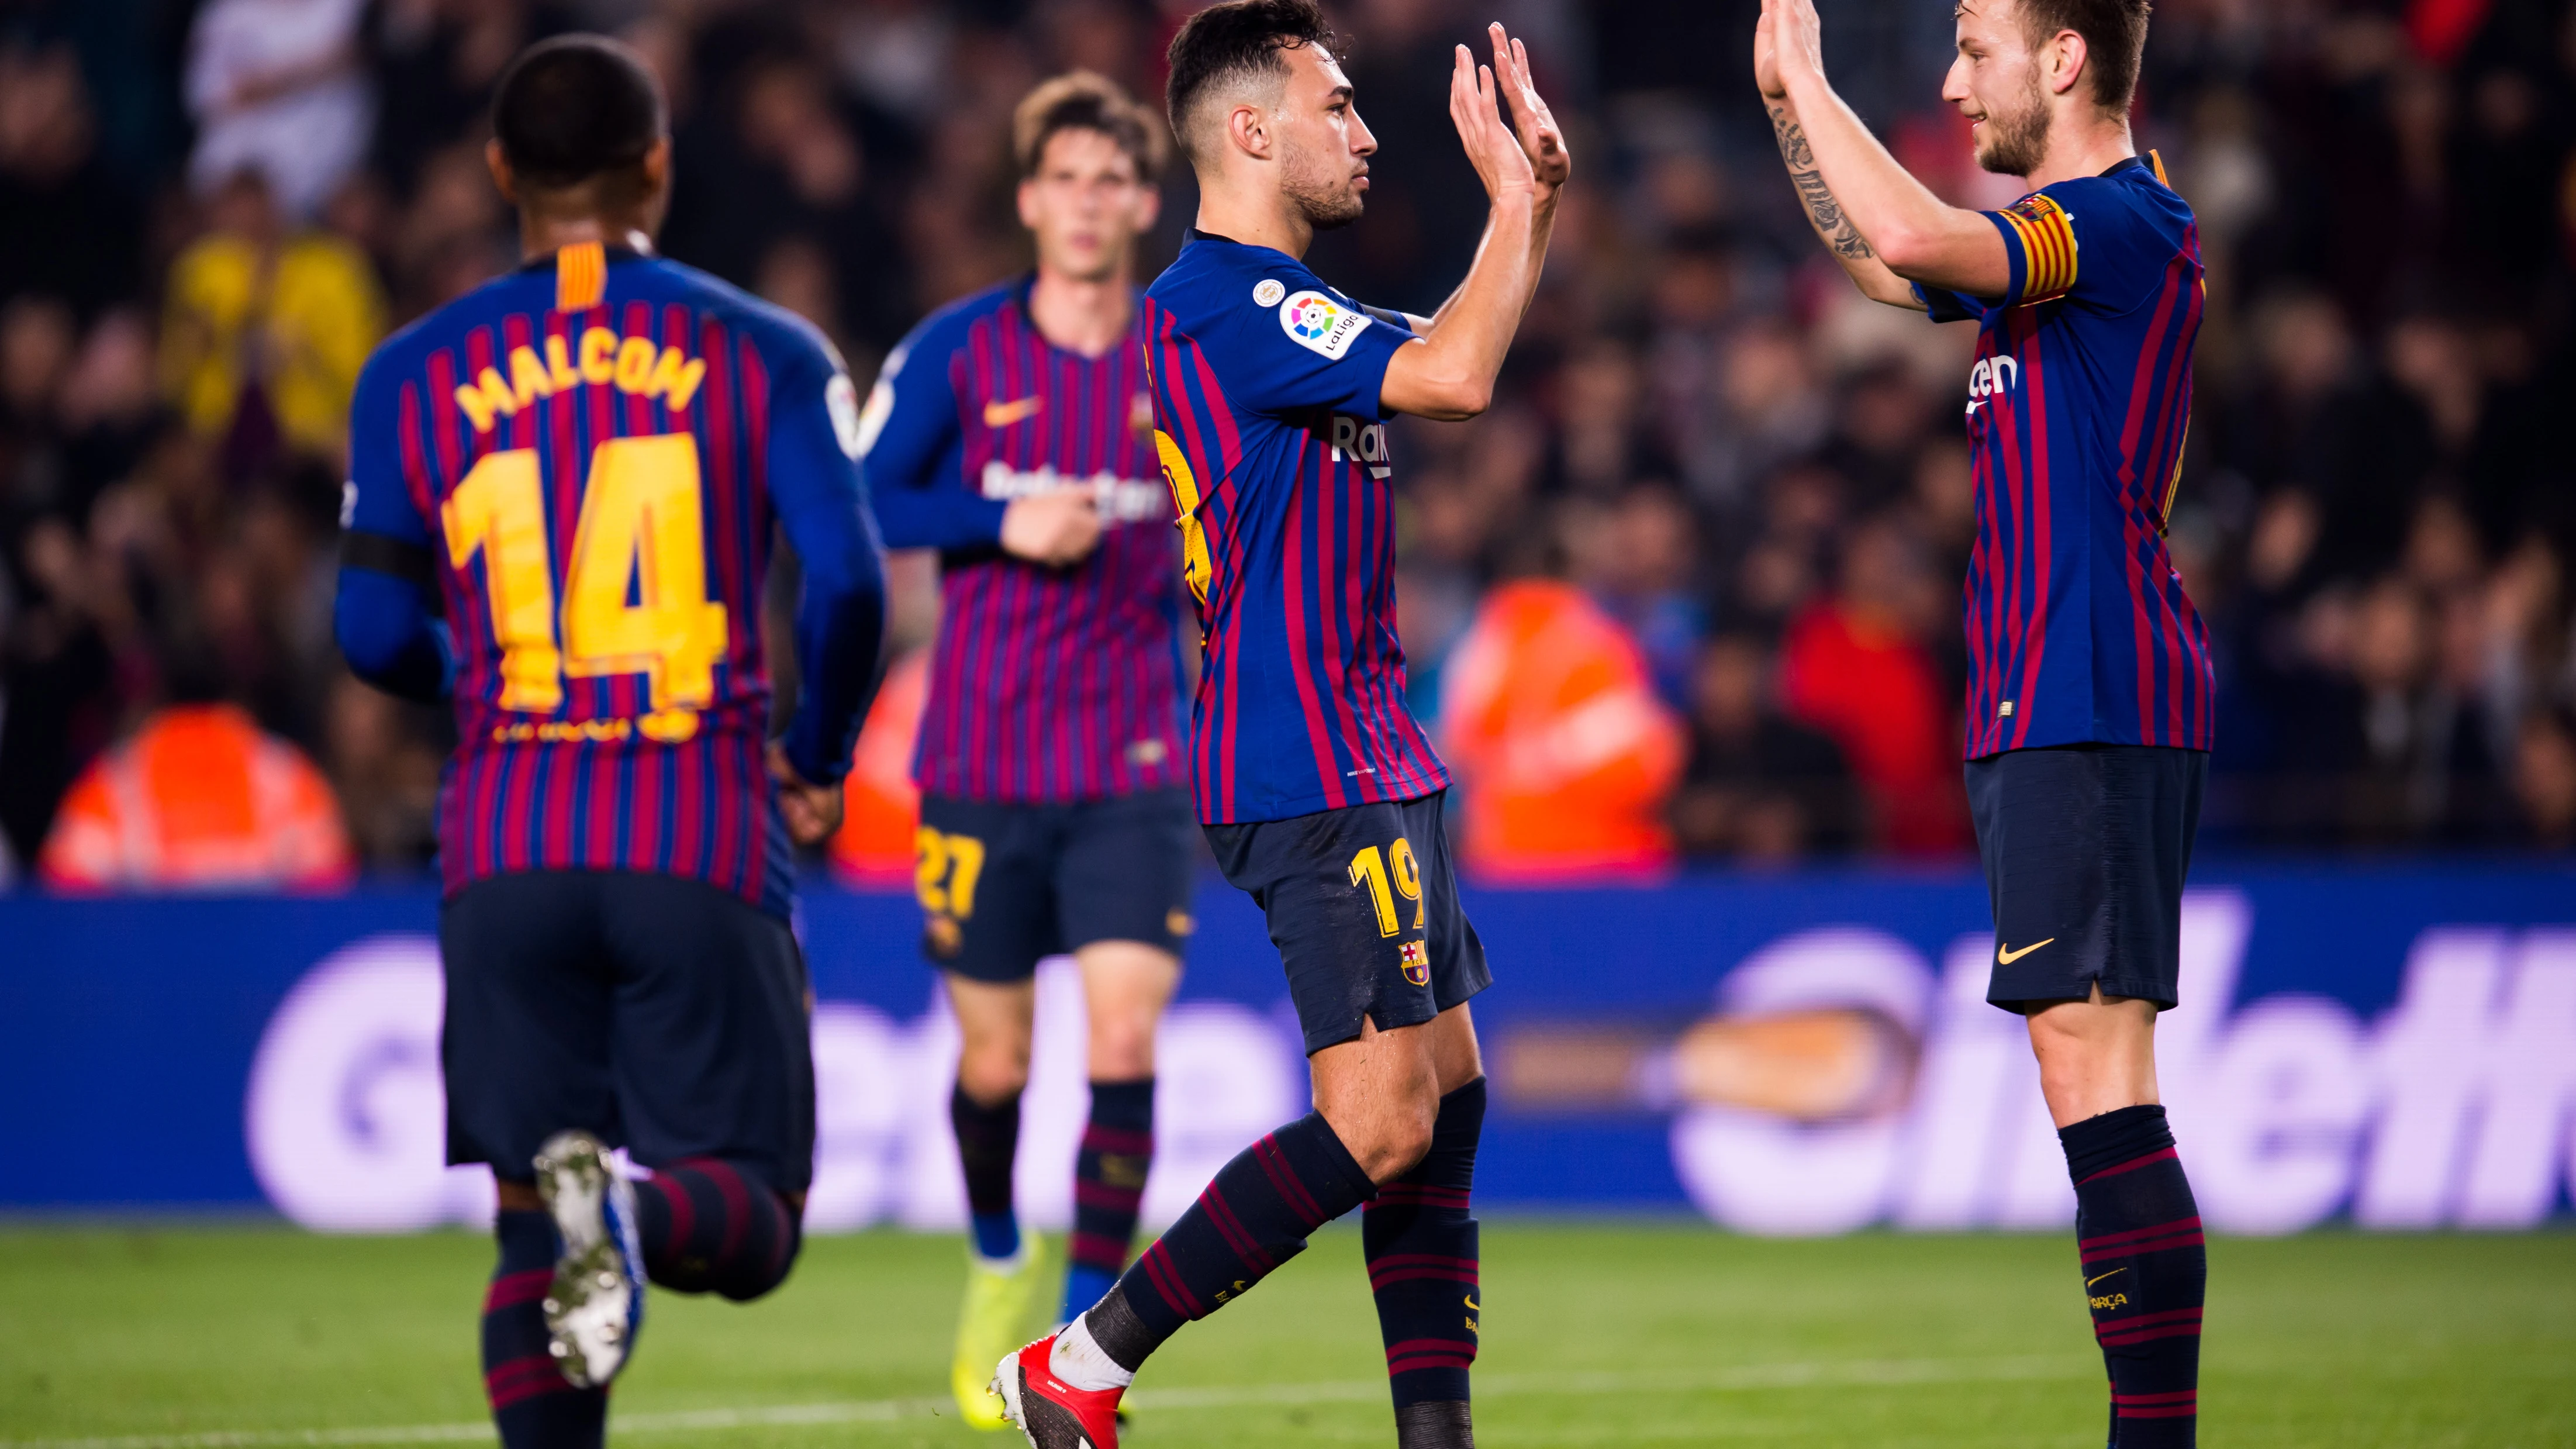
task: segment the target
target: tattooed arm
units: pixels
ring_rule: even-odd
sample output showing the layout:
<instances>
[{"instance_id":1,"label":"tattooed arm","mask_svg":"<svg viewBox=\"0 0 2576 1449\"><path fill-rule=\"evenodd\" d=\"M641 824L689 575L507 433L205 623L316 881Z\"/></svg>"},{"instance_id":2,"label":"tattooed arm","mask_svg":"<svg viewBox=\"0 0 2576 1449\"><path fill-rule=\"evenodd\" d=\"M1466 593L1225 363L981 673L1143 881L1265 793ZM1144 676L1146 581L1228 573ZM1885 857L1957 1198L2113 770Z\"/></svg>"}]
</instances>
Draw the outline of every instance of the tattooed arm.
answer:
<instances>
[{"instance_id":1,"label":"tattooed arm","mask_svg":"<svg viewBox=\"0 0 2576 1449\"><path fill-rule=\"evenodd\" d=\"M1819 25L1812 0L1764 0L1755 40L1755 75L1793 182L1814 228L1868 296L1893 305L1921 307L1909 281L1980 297L2000 297L2010 286L2010 260L2000 233L1985 214L1947 205L1902 167L1833 90L1822 70Z\"/></svg>"},{"instance_id":2,"label":"tattooed arm","mask_svg":"<svg viewBox=\"0 0 2576 1449\"><path fill-rule=\"evenodd\" d=\"M1835 199L1815 162L1813 151L1786 98L1766 98L1765 102L1782 158L1812 227L1865 295L1882 303L1924 311L1926 305L1913 291L1909 283L1891 270L1879 257Z\"/></svg>"}]
</instances>

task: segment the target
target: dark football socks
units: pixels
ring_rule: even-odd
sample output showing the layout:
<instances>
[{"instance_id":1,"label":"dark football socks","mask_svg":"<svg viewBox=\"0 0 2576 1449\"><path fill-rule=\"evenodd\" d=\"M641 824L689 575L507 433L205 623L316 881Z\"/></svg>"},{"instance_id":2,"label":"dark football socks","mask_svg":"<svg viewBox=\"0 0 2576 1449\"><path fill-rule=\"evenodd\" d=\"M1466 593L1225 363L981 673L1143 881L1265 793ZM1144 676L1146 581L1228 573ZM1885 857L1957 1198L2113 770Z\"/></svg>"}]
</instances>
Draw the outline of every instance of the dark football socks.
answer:
<instances>
[{"instance_id":1,"label":"dark football socks","mask_svg":"<svg viewBox=\"0 0 2576 1449\"><path fill-rule=\"evenodd\" d=\"M1221 1168L1193 1205L1120 1277L1116 1289L1083 1315L1082 1325L1105 1356L1129 1374L1186 1322L1204 1317L1240 1295L1280 1264L1304 1249L1308 1233L1366 1201L1373 1191L1367 1176L1320 1114L1312 1113L1257 1141Z\"/></svg>"},{"instance_id":2,"label":"dark football socks","mask_svg":"<svg viewBox=\"0 0 2576 1449\"><path fill-rule=\"evenodd\" d=\"M504 1449L587 1449L602 1444L608 1396L606 1389L577 1389L563 1378L550 1351L542 1304L552 1283L560 1245L551 1215L539 1210L503 1210L495 1223L499 1257L481 1320L481 1355L488 1403Z\"/></svg>"},{"instance_id":3,"label":"dark football socks","mask_svg":"<svg viewBox=\"0 0 2576 1449\"><path fill-rule=\"evenodd\" d=\"M2077 1231L2086 1295L2111 1382L2113 1445L2118 1449L2190 1449L2195 1444L2197 1374L2207 1262L2200 1218L2161 1105L2140 1105L2117 1110L2064 1127L2059 1133L2077 1195Z\"/></svg>"},{"instance_id":4,"label":"dark football socks","mask_svg":"<svg viewBox=\"0 0 2576 1449\"><path fill-rule=\"evenodd\" d=\"M1090 1114L1077 1156L1074 1219L1068 1245L1068 1267L1059 1321L1069 1321L1107 1295L1125 1266L1153 1153L1154 1079L1125 1082L1092 1082Z\"/></svg>"},{"instance_id":5,"label":"dark football socks","mask_svg":"<svg viewBox=\"0 0 2576 1449\"><path fill-rule=\"evenodd\" d=\"M801 1245L801 1224L787 1202L760 1175L724 1159L694 1158L655 1168L650 1177L634 1183L640 1240L650 1281L681 1292L713 1292L737 1302L757 1298L783 1282Z\"/></svg>"},{"instance_id":6,"label":"dark football socks","mask_svg":"<svg viewBox=\"0 0 2576 1449\"><path fill-rule=\"evenodd\" d=\"M976 1102L961 1085L952 1090L951 1117L967 1191L972 1239L977 1253L988 1260L1010 1259L1019 1251L1020 1237L1013 1204L1013 1173L1021 1112L1018 1094L990 1106Z\"/></svg>"},{"instance_id":7,"label":"dark football socks","mask_svg":"<svg viewBox=\"0 0 2576 1449\"><path fill-rule=\"evenodd\" d=\"M1411 1171L1380 1187L1363 1214L1363 1248L1383 1336L1401 1449L1469 1449L1469 1370L1476 1355L1481 1298L1478 1286L1478 1225L1469 1212L1474 1166L1486 1101L1486 1086L1481 1078L1441 1098L1429 1151Z\"/></svg>"}]
</instances>

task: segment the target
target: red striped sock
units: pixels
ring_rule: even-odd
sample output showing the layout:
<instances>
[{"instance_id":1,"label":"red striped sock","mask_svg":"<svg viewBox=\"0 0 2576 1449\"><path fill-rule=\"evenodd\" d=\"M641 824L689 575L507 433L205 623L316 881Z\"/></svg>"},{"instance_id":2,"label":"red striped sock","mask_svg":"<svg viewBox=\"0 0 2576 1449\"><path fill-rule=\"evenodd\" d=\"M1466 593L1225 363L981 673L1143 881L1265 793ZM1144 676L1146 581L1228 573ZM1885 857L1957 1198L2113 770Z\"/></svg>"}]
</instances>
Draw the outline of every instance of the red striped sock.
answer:
<instances>
[{"instance_id":1,"label":"red striped sock","mask_svg":"<svg viewBox=\"0 0 2576 1449\"><path fill-rule=\"evenodd\" d=\"M1127 1082L1091 1082L1091 1111L1076 1161L1075 1216L1068 1244L1068 1266L1061 1319L1068 1321L1104 1297L1125 1267L1153 1154L1153 1078Z\"/></svg>"},{"instance_id":2,"label":"red striped sock","mask_svg":"<svg viewBox=\"0 0 2576 1449\"><path fill-rule=\"evenodd\" d=\"M802 1244L798 1216L762 1176L724 1158L694 1158L654 1168L651 1177L635 1182L639 1236L650 1281L681 1292L713 1292L739 1302L759 1297L783 1282Z\"/></svg>"},{"instance_id":3,"label":"red striped sock","mask_svg":"<svg viewBox=\"0 0 2576 1449\"><path fill-rule=\"evenodd\" d=\"M1469 1371L1477 1352L1482 1295L1478 1285L1478 1226L1470 1212L1474 1165L1486 1100L1485 1083L1480 1079L1442 1098L1429 1152L1413 1170L1381 1187L1363 1214L1363 1245L1386 1352L1392 1397L1402 1427L1412 1422L1402 1411L1417 1404L1452 1402L1463 1405L1469 1398ZM1447 1449L1448 1419L1423 1417L1429 1438L1399 1430L1402 1449Z\"/></svg>"},{"instance_id":4,"label":"red striped sock","mask_svg":"<svg viewBox=\"0 0 2576 1449\"><path fill-rule=\"evenodd\" d=\"M2115 1449L2192 1449L2196 1438L2198 1364L2207 1263L2200 1218L2161 1106L2143 1105L2103 1114L2060 1130L2078 1198L2077 1234L2086 1296L2111 1383L2113 1438Z\"/></svg>"},{"instance_id":5,"label":"red striped sock","mask_svg":"<svg viewBox=\"0 0 2576 1449\"><path fill-rule=\"evenodd\" d=\"M1111 1359L1130 1371L1184 1323L1209 1315L1306 1247L1307 1233L1359 1205L1373 1191L1368 1178L1320 1114L1312 1113L1256 1142L1220 1169L1194 1204L1128 1269L1111 1295L1084 1315L1092 1336Z\"/></svg>"},{"instance_id":6,"label":"red striped sock","mask_svg":"<svg viewBox=\"0 0 2576 1449\"><path fill-rule=\"evenodd\" d=\"M608 1395L606 1389L576 1389L563 1378L550 1352L541 1304L552 1282L560 1242L551 1217L541 1210L502 1211L495 1225L500 1254L481 1320L482 1361L487 1399L504 1449L584 1449L602 1444Z\"/></svg>"}]
</instances>

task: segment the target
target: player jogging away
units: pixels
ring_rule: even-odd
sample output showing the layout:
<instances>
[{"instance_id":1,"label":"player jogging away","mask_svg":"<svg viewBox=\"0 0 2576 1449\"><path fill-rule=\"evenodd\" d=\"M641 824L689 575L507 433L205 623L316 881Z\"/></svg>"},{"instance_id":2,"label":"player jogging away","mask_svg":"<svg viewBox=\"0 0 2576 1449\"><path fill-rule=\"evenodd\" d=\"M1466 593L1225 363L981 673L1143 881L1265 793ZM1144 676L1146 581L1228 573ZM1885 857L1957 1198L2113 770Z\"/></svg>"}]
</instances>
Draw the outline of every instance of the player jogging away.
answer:
<instances>
[{"instance_id":1,"label":"player jogging away","mask_svg":"<svg viewBox=\"0 0 2576 1449\"><path fill-rule=\"evenodd\" d=\"M453 698L460 742L440 794L442 1033L450 1162L489 1162L499 1184L499 1256L480 1330L487 1396L506 1449L600 1444L610 1382L634 1347L645 1283L750 1300L780 1284L796 1256L814 1135L807 972L790 928L791 846L828 835L880 645L883 576L857 470L857 395L827 343L805 323L650 251L669 191L669 145L660 90L632 52L592 35L532 47L506 73L493 100L492 175L518 209L525 266L442 308L382 345L357 385L336 636L361 677L415 699ZM794 637L806 690L780 742L765 742L770 696L758 614L775 520L804 565ZM628 1183L605 1156L621 1145L650 1175Z\"/></svg>"},{"instance_id":2,"label":"player jogging away","mask_svg":"<svg viewBox=\"0 0 2576 1449\"><path fill-rule=\"evenodd\" d=\"M1099 1300L1124 1267L1152 1154L1155 1026L1176 985L1189 917L1194 841L1180 749L1177 546L1155 460L1133 275L1134 245L1157 216L1162 128L1110 81L1082 72L1038 86L1014 116L1019 215L1037 243L1035 272L961 301L926 319L893 354L869 401L863 469L888 546L939 548L944 606L914 770L923 795L917 861L926 957L941 970L963 1041L951 1109L972 1218L967 1287L952 1366L952 1387L968 1423L999 1429L1002 1403L988 1388L995 1360L1026 1338L1044 1278L1036 1237L1021 1233L1013 1207L1013 1167L1032 1042L1035 968L1042 957L1072 951L1084 978L1091 1111L1076 1163L1075 1214L1058 1324Z\"/></svg>"},{"instance_id":3,"label":"player jogging away","mask_svg":"<svg viewBox=\"0 0 2576 1449\"><path fill-rule=\"evenodd\" d=\"M1465 418L1484 410L1517 322L1534 292L1569 156L1515 42L1493 26L1490 70L1458 48L1449 99L1458 133L1492 200L1484 240L1464 284L1432 320L1367 310L1315 277L1299 260L1316 232L1360 217L1374 148L1315 0L1231 0L1191 16L1170 45L1169 117L1201 185L1199 222L1177 261L1149 288L1143 321L1159 456L1181 523L1185 568L1206 639L1190 742L1197 808L1218 863L1264 910L1304 1032L1318 1109L1239 1154L1095 1307L997 1366L996 1385L1037 1449L1116 1449L1116 1403L1146 1357L1175 1331L1246 1292L1323 1224L1366 1202L1363 1242L1387 1357L1400 1445L1444 1449L1472 1443L1467 1381L1478 1335L1477 1228L1468 1210L1485 1087L1466 1000L1490 981L1482 946L1461 911L1440 817L1448 776L1406 708L1392 584L1389 415ZM1518 134L1501 119L1499 92L1508 95Z\"/></svg>"},{"instance_id":4,"label":"player jogging away","mask_svg":"<svg viewBox=\"0 0 2576 1449\"><path fill-rule=\"evenodd\" d=\"M2147 28L2147 0L1964 0L1957 8L1957 56L1942 94L1972 121L1980 165L2028 181L2032 193L1998 213L1945 206L1878 145L1825 79L1813 0L1765 0L1755 43L1755 73L1793 181L1818 232L1863 291L1875 300L1981 324L1965 423L1974 451L1978 533L1966 580L1968 790L1997 926L1989 1001L2024 1015L2076 1192L2081 1282L2110 1376L2110 1443L2125 1449L2192 1445L2206 1260L2197 1209L2159 1103L2152 1041L2157 1013L2176 1004L2180 907L2213 734L2213 675L2206 633L2163 543L2188 423L2202 273L2195 220L2154 159L2136 156L2126 120Z\"/></svg>"}]
</instances>

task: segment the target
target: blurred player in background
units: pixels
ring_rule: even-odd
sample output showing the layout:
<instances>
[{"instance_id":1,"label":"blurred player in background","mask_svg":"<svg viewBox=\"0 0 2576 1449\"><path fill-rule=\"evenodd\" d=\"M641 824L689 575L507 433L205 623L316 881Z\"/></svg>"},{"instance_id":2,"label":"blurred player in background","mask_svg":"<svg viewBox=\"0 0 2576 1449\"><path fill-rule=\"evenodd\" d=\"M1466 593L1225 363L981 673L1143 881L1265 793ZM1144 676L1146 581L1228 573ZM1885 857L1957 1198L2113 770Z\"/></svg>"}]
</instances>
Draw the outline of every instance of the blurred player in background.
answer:
<instances>
[{"instance_id":1,"label":"blurred player in background","mask_svg":"<svg viewBox=\"0 0 2576 1449\"><path fill-rule=\"evenodd\" d=\"M1433 320L1369 311L1326 286L1299 261L1316 232L1360 217L1374 149L1314 0L1231 0L1194 14L1170 44L1169 116L1201 184L1198 229L1148 294L1144 320L1159 460L1180 516L1185 568L1207 640L1191 739L1198 809L1219 864L1263 909L1281 952L1309 1054L1318 1111L1270 1134L1221 1169L1197 1201L1080 1319L999 1364L995 1383L1037 1449L1115 1449L1117 1401L1148 1354L1186 1323L1216 1310L1300 1250L1313 1229L1368 1201L1363 1241L1387 1352L1400 1443L1413 1449L1470 1445L1468 1378L1478 1333L1477 1232L1468 1207L1485 1093L1467 999L1490 982L1482 946L1461 912L1441 822L1446 773L1407 708L1393 612L1389 415L1465 418L1484 410L1514 330L1535 289L1569 157L1517 45L1496 25L1490 71L1458 48L1449 101L1460 137L1492 200L1485 238L1464 284ZM1501 120L1498 92L1508 93L1519 134Z\"/></svg>"},{"instance_id":2,"label":"blurred player in background","mask_svg":"<svg viewBox=\"0 0 2576 1449\"><path fill-rule=\"evenodd\" d=\"M794 842L827 836L880 645L883 576L857 470L858 397L828 345L806 323L650 252L671 182L665 106L658 86L631 51L593 35L535 46L513 64L494 97L491 172L518 209L525 264L385 342L358 383L336 634L354 669L379 686L416 699L454 698L460 741L439 805L449 1161L490 1163L499 1184L499 1261L481 1324L487 1395L507 1449L599 1444L608 1392L640 1325L645 1283L752 1299L781 1283L796 1255L814 1134L806 969L789 927ZM804 565L795 641L806 690L781 742L765 745L770 697L758 612L775 519ZM629 1184L606 1158L618 1145L651 1172Z\"/></svg>"},{"instance_id":3,"label":"blurred player in background","mask_svg":"<svg viewBox=\"0 0 2576 1449\"><path fill-rule=\"evenodd\" d=\"M2001 213L1950 208L1900 167L1829 86L1813 0L1764 0L1754 65L1787 167L1817 231L1867 296L1982 328L1968 390L1979 531L1966 582L1968 789L1997 922L1990 1001L2024 1015L2076 1188L2082 1281L2111 1379L2111 1442L2123 1449L2169 1449L2194 1443L2199 1339L2206 1267L2197 1209L2158 1099L2153 1042L2157 1012L2177 1004L2179 910L2213 737L2213 675L2207 636L2163 541L2187 433L2203 278L2196 224L2154 157L2137 157L2126 122L2147 28L2148 0L1963 0L1945 97L1973 122L1978 163L2035 188Z\"/></svg>"},{"instance_id":4,"label":"blurred player in background","mask_svg":"<svg viewBox=\"0 0 2576 1449\"><path fill-rule=\"evenodd\" d=\"M1155 1027L1178 982L1193 871L1192 819L1180 754L1177 549L1156 467L1133 272L1136 241L1158 217L1162 128L1109 80L1079 72L1040 85L1014 117L1019 216L1036 240L1035 272L948 306L921 324L891 356L865 411L865 477L889 546L940 549L944 607L914 769L922 793L916 881L925 916L924 953L942 972L963 1039L951 1110L973 1218L966 1292L951 1383L968 1422L998 1429L1003 1405L988 1387L996 1360L1025 1339L1044 1276L1035 1237L1021 1234L1013 1209L1013 1167L1032 1044L1035 971L1040 958L1071 950L1084 977L1091 1108L1079 1155L1060 1324L1100 1299L1123 1270L1152 1153Z\"/></svg>"}]
</instances>

